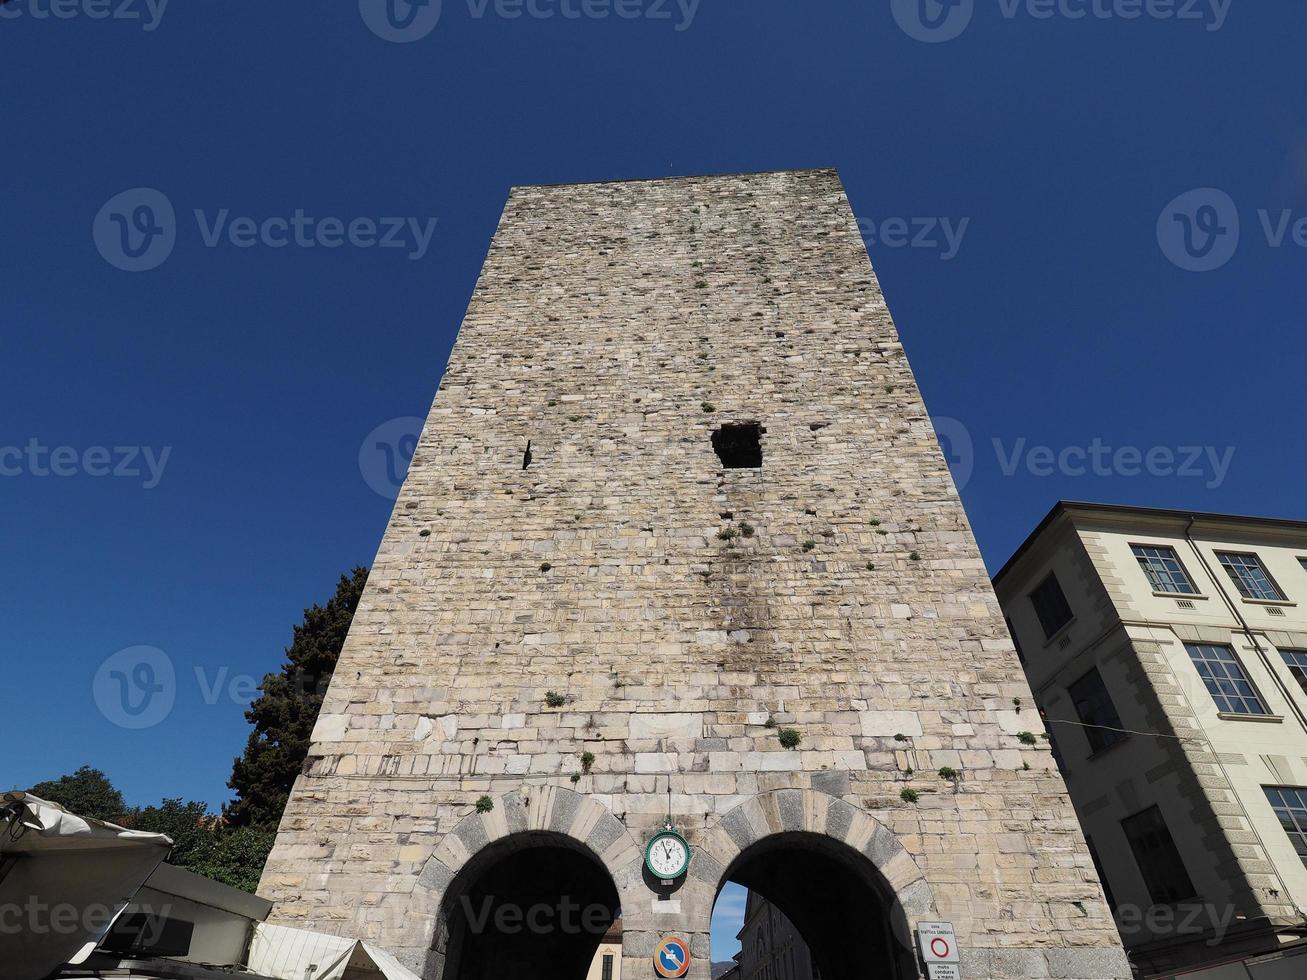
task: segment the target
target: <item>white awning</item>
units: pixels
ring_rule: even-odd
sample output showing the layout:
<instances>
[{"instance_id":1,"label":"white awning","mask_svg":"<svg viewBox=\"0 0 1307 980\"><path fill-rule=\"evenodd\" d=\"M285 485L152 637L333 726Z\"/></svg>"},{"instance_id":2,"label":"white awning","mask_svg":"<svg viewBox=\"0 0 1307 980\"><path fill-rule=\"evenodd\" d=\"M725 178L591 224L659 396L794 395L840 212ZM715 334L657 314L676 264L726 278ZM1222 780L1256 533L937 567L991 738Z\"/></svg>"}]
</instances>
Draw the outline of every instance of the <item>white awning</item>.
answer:
<instances>
[{"instance_id":1,"label":"white awning","mask_svg":"<svg viewBox=\"0 0 1307 980\"><path fill-rule=\"evenodd\" d=\"M39 980L66 964L78 964L87 958L140 887L168 855L173 843L166 835L133 831L105 822L73 815L60 806L22 792L9 792L0 797L0 915L0 956L6 980Z\"/></svg>"},{"instance_id":2,"label":"white awning","mask_svg":"<svg viewBox=\"0 0 1307 980\"><path fill-rule=\"evenodd\" d=\"M315 980L340 980L348 967L351 977L368 977L374 980L422 980L419 976L404 966L390 953L370 943L291 927L257 922L246 966L251 972L280 980L302 980L310 975Z\"/></svg>"}]
</instances>

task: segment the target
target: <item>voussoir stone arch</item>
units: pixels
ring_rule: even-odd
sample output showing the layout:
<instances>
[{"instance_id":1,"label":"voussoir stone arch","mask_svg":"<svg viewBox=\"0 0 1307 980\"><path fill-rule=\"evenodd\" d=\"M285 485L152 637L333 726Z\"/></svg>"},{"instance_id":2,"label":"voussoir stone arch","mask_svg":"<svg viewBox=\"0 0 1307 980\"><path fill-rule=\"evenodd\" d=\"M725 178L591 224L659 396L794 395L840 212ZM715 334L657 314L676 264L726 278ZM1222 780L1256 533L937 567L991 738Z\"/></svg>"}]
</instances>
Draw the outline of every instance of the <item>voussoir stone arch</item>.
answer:
<instances>
[{"instance_id":1,"label":"voussoir stone arch","mask_svg":"<svg viewBox=\"0 0 1307 980\"><path fill-rule=\"evenodd\" d=\"M416 882L415 891L425 892L436 907L465 865L489 846L500 843L511 848L516 834L525 842L534 834L559 835L588 851L603 864L620 892L638 879L642 856L639 846L626 827L608 808L594 798L557 786L540 786L493 798L494 808L485 813L472 813L465 817L439 840Z\"/></svg>"},{"instance_id":2,"label":"voussoir stone arch","mask_svg":"<svg viewBox=\"0 0 1307 980\"><path fill-rule=\"evenodd\" d=\"M710 882L715 897L733 863L749 848L773 836L788 834L812 834L840 844L866 857L892 895L892 899L908 918L925 918L936 914L936 903L932 888L911 854L906 850L894 832L859 807L818 790L791 788L762 792L712 819L697 842L698 848L691 874L697 872L701 881Z\"/></svg>"}]
</instances>

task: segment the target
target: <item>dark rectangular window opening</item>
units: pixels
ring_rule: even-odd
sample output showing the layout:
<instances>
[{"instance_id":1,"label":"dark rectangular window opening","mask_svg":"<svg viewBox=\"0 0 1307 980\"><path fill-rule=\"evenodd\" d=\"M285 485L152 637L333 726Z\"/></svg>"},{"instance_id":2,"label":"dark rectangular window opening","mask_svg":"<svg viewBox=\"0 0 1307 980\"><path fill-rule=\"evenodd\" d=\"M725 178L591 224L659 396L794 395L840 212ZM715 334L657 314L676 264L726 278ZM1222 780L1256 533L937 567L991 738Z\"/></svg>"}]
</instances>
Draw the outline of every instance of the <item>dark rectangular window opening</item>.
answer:
<instances>
[{"instance_id":1,"label":"dark rectangular window opening","mask_svg":"<svg viewBox=\"0 0 1307 980\"><path fill-rule=\"evenodd\" d=\"M1096 753L1127 737L1124 732L1115 730L1123 727L1119 716L1098 670L1094 668L1067 688L1092 752Z\"/></svg>"},{"instance_id":2,"label":"dark rectangular window opening","mask_svg":"<svg viewBox=\"0 0 1307 980\"><path fill-rule=\"evenodd\" d=\"M1160 810L1156 805L1120 822L1153 903L1161 905L1173 904L1196 897L1196 892Z\"/></svg>"},{"instance_id":3,"label":"dark rectangular window opening","mask_svg":"<svg viewBox=\"0 0 1307 980\"><path fill-rule=\"evenodd\" d=\"M761 425L754 423L745 424L728 424L713 432L711 438L712 445L724 468L761 468L762 462L761 435L766 431Z\"/></svg>"},{"instance_id":4,"label":"dark rectangular window opening","mask_svg":"<svg viewBox=\"0 0 1307 980\"><path fill-rule=\"evenodd\" d=\"M1038 617L1046 637L1050 639L1074 617L1055 574L1050 573L1046 579L1030 593L1029 597Z\"/></svg>"}]
</instances>

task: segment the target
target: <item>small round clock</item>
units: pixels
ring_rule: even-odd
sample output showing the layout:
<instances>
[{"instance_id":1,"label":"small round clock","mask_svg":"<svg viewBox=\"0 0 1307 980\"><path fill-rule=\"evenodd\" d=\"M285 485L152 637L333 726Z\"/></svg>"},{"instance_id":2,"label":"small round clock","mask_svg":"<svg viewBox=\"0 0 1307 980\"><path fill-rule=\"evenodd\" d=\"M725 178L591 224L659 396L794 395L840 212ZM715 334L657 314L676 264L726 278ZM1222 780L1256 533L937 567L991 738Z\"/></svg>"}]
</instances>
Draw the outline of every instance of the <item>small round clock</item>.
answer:
<instances>
[{"instance_id":1,"label":"small round clock","mask_svg":"<svg viewBox=\"0 0 1307 980\"><path fill-rule=\"evenodd\" d=\"M674 829L668 828L654 835L647 844L645 855L645 863L651 873L661 880L670 881L680 877L688 868L691 857L691 849L684 837Z\"/></svg>"}]
</instances>

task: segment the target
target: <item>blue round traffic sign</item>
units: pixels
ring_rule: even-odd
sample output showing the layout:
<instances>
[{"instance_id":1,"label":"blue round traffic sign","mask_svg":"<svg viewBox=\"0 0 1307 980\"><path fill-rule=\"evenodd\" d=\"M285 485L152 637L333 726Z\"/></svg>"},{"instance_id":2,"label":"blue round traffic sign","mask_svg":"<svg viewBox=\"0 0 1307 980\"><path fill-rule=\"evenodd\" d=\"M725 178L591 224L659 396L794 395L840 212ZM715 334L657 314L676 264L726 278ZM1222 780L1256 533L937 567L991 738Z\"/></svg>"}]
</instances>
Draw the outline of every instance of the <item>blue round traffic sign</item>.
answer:
<instances>
[{"instance_id":1,"label":"blue round traffic sign","mask_svg":"<svg viewBox=\"0 0 1307 980\"><path fill-rule=\"evenodd\" d=\"M654 965L658 976L666 978L681 978L687 974L691 960L688 943L679 937L669 936L660 940L654 950Z\"/></svg>"}]
</instances>

